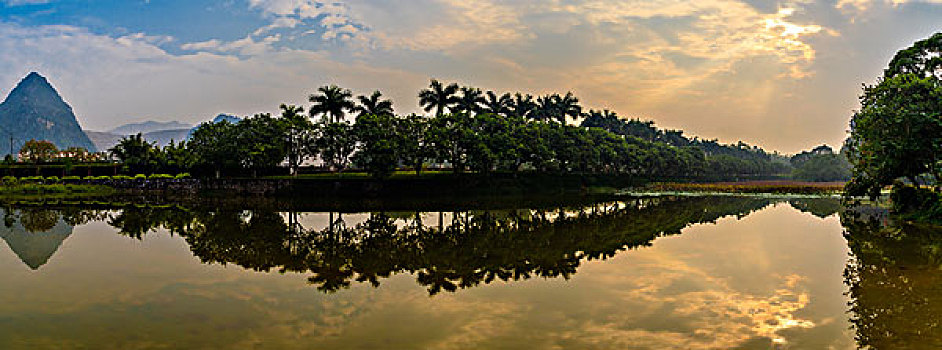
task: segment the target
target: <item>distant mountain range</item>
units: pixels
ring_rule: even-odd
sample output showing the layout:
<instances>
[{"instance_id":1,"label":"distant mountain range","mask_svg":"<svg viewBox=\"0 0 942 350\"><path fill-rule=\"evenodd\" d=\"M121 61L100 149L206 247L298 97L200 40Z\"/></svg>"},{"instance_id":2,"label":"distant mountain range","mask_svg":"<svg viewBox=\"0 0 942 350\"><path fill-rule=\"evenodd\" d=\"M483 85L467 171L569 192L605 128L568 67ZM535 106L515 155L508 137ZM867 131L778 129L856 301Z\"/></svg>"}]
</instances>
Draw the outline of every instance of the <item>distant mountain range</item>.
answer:
<instances>
[{"instance_id":1,"label":"distant mountain range","mask_svg":"<svg viewBox=\"0 0 942 350\"><path fill-rule=\"evenodd\" d=\"M10 93L4 102L0 103L0 156L11 153L9 138L13 138L14 144L12 152L16 153L25 142L32 139L50 141L60 149L71 147L81 147L93 152L98 151L106 151L118 143L123 137L141 133L144 139L163 147L172 142L185 141L196 128L190 124L174 121L165 122L149 121L127 124L104 132L86 131L81 128L71 108L46 79L36 72L32 72L25 77ZM238 123L241 119L231 115L219 114L210 122L215 123L223 121Z\"/></svg>"},{"instance_id":2,"label":"distant mountain range","mask_svg":"<svg viewBox=\"0 0 942 350\"><path fill-rule=\"evenodd\" d=\"M83 131L78 122L71 108L45 78L34 72L26 76L10 93L0 105L0 141L6 141L12 137L15 143L13 152L18 152L18 148L30 139L47 140L53 143L60 149L71 147L82 147L95 152L97 148ZM11 152L8 142L0 142L0 154L7 154Z\"/></svg>"},{"instance_id":3,"label":"distant mountain range","mask_svg":"<svg viewBox=\"0 0 942 350\"><path fill-rule=\"evenodd\" d=\"M107 132L102 132L86 131L86 132L98 149L104 151L110 149L126 136L141 133L143 138L147 141L162 147L167 145L171 142L178 142L187 140L191 134L198 126L194 127L180 122L162 122L148 121L146 122L124 125ZM223 114L219 114L210 122L215 123L223 121L227 121L231 123L238 123L241 119L231 115ZM172 127L169 129L160 129L160 127Z\"/></svg>"},{"instance_id":4,"label":"distant mountain range","mask_svg":"<svg viewBox=\"0 0 942 350\"><path fill-rule=\"evenodd\" d=\"M145 134L160 131L185 129L189 129L193 127L192 125L176 121L165 122L149 121L138 123L133 123L120 126L107 132L112 134L121 135L134 135L140 133Z\"/></svg>"},{"instance_id":5,"label":"distant mountain range","mask_svg":"<svg viewBox=\"0 0 942 350\"><path fill-rule=\"evenodd\" d=\"M152 132L142 133L142 137L148 142L155 143L162 147L167 145L171 142L175 143L186 140L191 129L187 128L185 129L157 130ZM85 131L98 150L106 151L114 146L123 138L130 135L117 134L106 132Z\"/></svg>"}]
</instances>

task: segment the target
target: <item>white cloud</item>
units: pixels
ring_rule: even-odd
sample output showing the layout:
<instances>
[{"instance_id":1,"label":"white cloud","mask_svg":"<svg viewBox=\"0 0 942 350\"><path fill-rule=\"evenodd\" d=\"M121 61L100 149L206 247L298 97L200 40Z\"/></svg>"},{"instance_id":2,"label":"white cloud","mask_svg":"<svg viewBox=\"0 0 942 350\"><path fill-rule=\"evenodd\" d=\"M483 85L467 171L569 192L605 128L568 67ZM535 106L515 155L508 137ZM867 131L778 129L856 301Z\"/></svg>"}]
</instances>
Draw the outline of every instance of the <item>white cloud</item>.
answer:
<instances>
[{"instance_id":1,"label":"white cloud","mask_svg":"<svg viewBox=\"0 0 942 350\"><path fill-rule=\"evenodd\" d=\"M44 4L52 2L52 0L5 0L2 2L8 6L36 5L39 4Z\"/></svg>"},{"instance_id":2,"label":"white cloud","mask_svg":"<svg viewBox=\"0 0 942 350\"><path fill-rule=\"evenodd\" d=\"M102 60L122 69L167 69L157 80L181 77L186 88L174 87L168 79L160 84L174 92L201 85L182 98L193 100L180 106L153 106L147 110L164 117L183 115L187 107L200 117L207 110L228 110L227 103L242 114L266 104L277 105L277 99L303 98L304 94L328 81L367 91L378 88L393 96L401 112L415 112L415 92L432 77L498 90L542 92L574 90L588 107L614 109L626 116L652 118L665 126L681 128L704 137L757 142L780 139L775 149L788 142L771 130L816 123L813 107L803 107L804 113L781 109L783 96L808 99L808 92L796 90L800 81L811 81L842 67L817 67L822 52L832 49L852 24L842 12L902 6L904 0L842 0L838 3L803 0L783 1L760 9L741 0L483 0L472 2L453 0L334 0L249 0L249 8L267 19L264 26L249 29L240 39L177 43L172 38L135 34L117 38L93 35L74 27L23 28L5 24L0 43L18 41L13 56L0 58L9 73L37 65L45 70L71 68L90 71ZM114 116L123 106L105 106L105 100L82 102L97 114ZM30 39L62 49L65 55L40 47L34 52L22 48L37 45ZM171 42L188 54L174 56L160 49ZM856 89L863 73L849 74L848 90ZM828 114L841 113L852 101L835 102ZM256 97L248 89L253 85L272 88ZM842 130L835 129L829 143L843 136ZM91 50L87 40L103 45L101 49ZM857 52L855 47L841 46L849 55ZM209 90L205 104L195 100ZM67 61L89 62L91 69ZM22 33L8 36L11 27ZM137 79L155 80L139 73Z\"/></svg>"},{"instance_id":3,"label":"white cloud","mask_svg":"<svg viewBox=\"0 0 942 350\"><path fill-rule=\"evenodd\" d=\"M876 5L889 5L896 7L908 3L919 3L942 4L942 0L839 0L834 7L850 15L858 15L869 10Z\"/></svg>"},{"instance_id":4,"label":"white cloud","mask_svg":"<svg viewBox=\"0 0 942 350\"><path fill-rule=\"evenodd\" d=\"M144 36L132 35L116 38L93 34L80 28L65 26L22 27L18 25L0 23L0 77L0 89L10 89L30 71L37 71L46 76L73 107L83 127L93 130L102 130L127 122L151 119L158 120L204 121L221 112L248 115L261 112L275 112L279 103L294 103L306 106L306 95L325 83L339 83L362 92L378 88L392 92L405 92L400 95L389 93L392 97L403 100L411 98L413 87L422 84L426 78L397 70L369 66L361 63L345 63L332 60L321 52L286 50L274 51L264 48L265 42L205 43L189 44L205 48L218 46L250 54L243 58L207 52L177 56L169 54Z\"/></svg>"}]
</instances>

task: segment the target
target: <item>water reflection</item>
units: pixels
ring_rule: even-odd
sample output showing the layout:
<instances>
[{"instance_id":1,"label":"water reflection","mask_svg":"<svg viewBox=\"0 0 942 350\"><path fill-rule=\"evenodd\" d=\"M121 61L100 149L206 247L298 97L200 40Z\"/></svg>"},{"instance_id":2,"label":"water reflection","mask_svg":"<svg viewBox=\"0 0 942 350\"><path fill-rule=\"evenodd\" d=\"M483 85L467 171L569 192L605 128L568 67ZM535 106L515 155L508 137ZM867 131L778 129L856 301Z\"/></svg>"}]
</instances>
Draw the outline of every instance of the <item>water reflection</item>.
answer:
<instances>
[{"instance_id":1,"label":"water reflection","mask_svg":"<svg viewBox=\"0 0 942 350\"><path fill-rule=\"evenodd\" d=\"M51 271L53 276L92 280L94 286L126 280L125 286L149 285L133 294L150 297L112 300L105 294L92 297L101 303L85 306L87 312L57 315L58 311L41 313L47 321L32 324L36 308L46 302L52 311L93 295L89 292L70 301L54 294L6 305L0 338L18 334L25 340L40 337L25 328L48 327L76 317L95 324L101 308L117 324L148 321L151 326L169 327L171 320L220 336L203 339L195 333L181 344L216 346L247 328L275 332L284 328L265 328L256 321L268 317L318 323L320 328L309 338L335 347L378 346L391 336L404 348L434 348L406 324L392 325L409 318L429 329L435 344L488 344L503 347L551 346L577 348L767 348L771 346L802 348L942 348L938 297L942 283L942 234L929 228L889 223L884 215L864 210L865 216L840 215L845 232L842 240L835 215L844 209L834 199L710 198L661 197L613 200L587 205L536 207L521 209L323 213L169 205L16 205L3 208L0 237L33 273L4 276L11 284L0 295L21 295L45 269L64 266L50 263L67 239L74 244L82 227L107 225L120 235L96 229L114 240L157 251L154 241L179 244L178 252L204 263L202 271L190 266L187 279L161 271L160 265L130 266L122 272L88 276L91 270ZM238 266L227 273L247 270L301 275L312 287L293 279L266 290L277 274L258 274L265 284L219 280L202 284L212 274L220 275L219 265ZM166 271L187 266L178 257L165 259ZM193 322L219 319L214 325L201 328ZM392 328L364 333L379 323ZM121 262L142 253L122 252ZM523 335L539 328L540 340ZM473 288L500 283L508 288ZM850 344L849 319L857 345ZM28 343L0 341L0 347ZM86 293L89 285L81 284L75 291ZM657 249L645 249L659 237ZM449 293L472 288L477 293ZM514 337L493 338L502 331ZM212 327L226 327L228 336ZM285 342L300 333L287 333ZM50 286L69 286L47 281Z\"/></svg>"},{"instance_id":2,"label":"water reflection","mask_svg":"<svg viewBox=\"0 0 942 350\"><path fill-rule=\"evenodd\" d=\"M942 232L937 228L923 227L904 223L887 225L882 220L863 220L848 214L841 218L846 228L846 235L853 258L845 270L845 282L848 286L851 299L852 323L860 346L878 349L909 348L942 348L942 264Z\"/></svg>"},{"instance_id":3,"label":"water reflection","mask_svg":"<svg viewBox=\"0 0 942 350\"><path fill-rule=\"evenodd\" d=\"M37 270L48 262L62 244L72 233L74 226L84 224L93 220L100 220L104 218L101 214L77 208L61 210L53 210L33 208L15 210L9 209L0 209L0 215L3 219L3 224L0 228L0 236L21 261L33 270Z\"/></svg>"},{"instance_id":4,"label":"water reflection","mask_svg":"<svg viewBox=\"0 0 942 350\"><path fill-rule=\"evenodd\" d=\"M691 224L714 222L725 216L742 217L782 200L765 198L707 197L682 198L662 197L602 202L587 206L447 212L380 212L346 216L360 216L360 221L349 225L343 213L330 212L322 228L306 228L299 218L305 213L258 210L223 210L207 207L185 207L174 205L97 205L95 210L78 206L3 208L4 226L0 235L23 262L34 270L46 263L72 231L73 226L95 221L105 221L122 235L139 240L162 228L185 239L194 255L205 263L232 264L257 271L310 273L309 282L321 291L332 292L348 287L353 283L368 283L376 288L386 278L399 273L409 273L432 294L501 281L514 281L532 278L571 278L582 261L614 257L619 252L649 245L658 236L677 234ZM831 216L841 208L837 200L806 198L787 201L796 209L821 217Z\"/></svg>"},{"instance_id":5,"label":"water reflection","mask_svg":"<svg viewBox=\"0 0 942 350\"><path fill-rule=\"evenodd\" d=\"M342 213L331 213L324 228L305 229L297 213L282 213L270 211L231 211L172 207L125 207L107 221L129 237L139 239L161 227L184 238L194 255L205 263L233 264L257 271L295 272L309 274L309 282L321 291L332 292L348 287L353 283L367 283L378 287L382 280L399 273L410 273L432 295L499 281L514 281L532 278L570 278L584 260L607 259L621 251L647 245L658 236L678 233L689 224L709 222L728 215L743 216L769 205L772 200L757 198L659 198L600 203L589 207L437 213L399 213L395 219L390 213L371 213L355 224L347 223Z\"/></svg>"}]
</instances>

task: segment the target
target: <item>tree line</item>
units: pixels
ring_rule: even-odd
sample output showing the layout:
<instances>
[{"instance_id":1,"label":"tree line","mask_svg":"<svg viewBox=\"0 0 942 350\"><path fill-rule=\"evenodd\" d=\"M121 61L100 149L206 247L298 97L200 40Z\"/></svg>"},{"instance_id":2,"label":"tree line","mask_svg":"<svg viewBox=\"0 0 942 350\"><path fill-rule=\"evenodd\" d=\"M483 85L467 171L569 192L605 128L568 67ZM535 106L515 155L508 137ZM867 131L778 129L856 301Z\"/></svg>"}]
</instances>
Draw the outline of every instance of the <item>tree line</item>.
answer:
<instances>
[{"instance_id":1,"label":"tree line","mask_svg":"<svg viewBox=\"0 0 942 350\"><path fill-rule=\"evenodd\" d=\"M780 174L789 171L787 158L781 161L757 147L744 144L726 145L713 141L686 138L681 131L659 130L650 122L622 119L610 111L584 110L573 93L540 95L501 93L432 80L428 88L418 93L419 104L429 115L396 115L392 101L378 92L354 97L352 91L335 86L323 86L308 98L311 104L307 112L301 106L281 105L279 115L259 114L234 122L202 123L186 141L160 148L137 135L123 139L111 151L132 173L173 173L185 171L206 176L253 176L286 168L290 174L297 174L301 165L315 163L337 173L354 167L378 178L387 177L398 169L409 169L419 174L431 164L458 173L528 172L549 173L619 174L651 178L686 178L736 176L758 176Z\"/></svg>"}]
</instances>

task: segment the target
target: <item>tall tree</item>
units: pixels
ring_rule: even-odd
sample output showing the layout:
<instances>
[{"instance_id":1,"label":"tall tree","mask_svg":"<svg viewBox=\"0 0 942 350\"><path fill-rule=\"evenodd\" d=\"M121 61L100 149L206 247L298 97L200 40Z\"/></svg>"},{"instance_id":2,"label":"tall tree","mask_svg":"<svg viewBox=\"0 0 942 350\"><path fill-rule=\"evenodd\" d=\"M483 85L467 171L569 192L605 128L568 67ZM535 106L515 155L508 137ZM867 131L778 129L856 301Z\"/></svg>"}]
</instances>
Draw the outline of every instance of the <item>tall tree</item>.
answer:
<instances>
[{"instance_id":1,"label":"tall tree","mask_svg":"<svg viewBox=\"0 0 942 350\"><path fill-rule=\"evenodd\" d=\"M236 130L238 135L236 140L239 153L237 155L243 168L252 172L253 177L257 176L258 170L273 168L286 159L288 151L284 136L285 132L283 123L279 120L273 119L269 113L255 115L250 118L246 118L239 123Z\"/></svg>"},{"instance_id":2,"label":"tall tree","mask_svg":"<svg viewBox=\"0 0 942 350\"><path fill-rule=\"evenodd\" d=\"M194 168L198 170L205 170L214 172L216 178L220 178L223 171L237 168L241 166L238 134L236 130L238 126L227 121L222 121L217 123L207 122L200 125L193 132L187 143L187 148L192 151L195 159Z\"/></svg>"},{"instance_id":3,"label":"tall tree","mask_svg":"<svg viewBox=\"0 0 942 350\"><path fill-rule=\"evenodd\" d=\"M487 91L485 100L483 104L482 112L503 116L508 116L513 101L510 94L506 93L502 95L498 95L493 91Z\"/></svg>"},{"instance_id":4,"label":"tall tree","mask_svg":"<svg viewBox=\"0 0 942 350\"><path fill-rule=\"evenodd\" d=\"M293 176L297 176L300 165L310 154L308 146L314 136L314 126L309 119L303 115L304 111L302 107L292 106L280 104L281 114L281 120L285 133L286 148L289 171Z\"/></svg>"},{"instance_id":5,"label":"tall tree","mask_svg":"<svg viewBox=\"0 0 942 350\"><path fill-rule=\"evenodd\" d=\"M356 137L350 124L337 122L338 123L321 123L318 127L320 134L318 138L313 142L323 162L334 171L342 172L349 164L350 157L356 149Z\"/></svg>"},{"instance_id":6,"label":"tall tree","mask_svg":"<svg viewBox=\"0 0 942 350\"><path fill-rule=\"evenodd\" d=\"M335 85L318 87L318 93L310 95L309 100L312 104L310 111L312 116L320 114L330 122L339 122L343 120L347 112L352 110L356 107L352 99L352 93L350 90L341 88Z\"/></svg>"},{"instance_id":7,"label":"tall tree","mask_svg":"<svg viewBox=\"0 0 942 350\"><path fill-rule=\"evenodd\" d=\"M482 92L480 89L471 87L462 87L455 107L453 112L464 113L471 115L478 113L481 109L481 104L486 101Z\"/></svg>"},{"instance_id":8,"label":"tall tree","mask_svg":"<svg viewBox=\"0 0 942 350\"><path fill-rule=\"evenodd\" d=\"M566 124L567 120L566 118L570 117L577 120L582 114L582 108L579 103L579 99L572 94L572 92L568 92L565 96L560 97L556 94L553 99L555 104L556 119L562 124Z\"/></svg>"},{"instance_id":9,"label":"tall tree","mask_svg":"<svg viewBox=\"0 0 942 350\"><path fill-rule=\"evenodd\" d=\"M458 98L455 96L459 89L458 85L454 83L448 85L444 85L437 80L432 79L429 88L421 90L418 95L419 99L419 103L427 113L435 109L435 116L440 116L444 114L445 110L450 108L458 103Z\"/></svg>"},{"instance_id":10,"label":"tall tree","mask_svg":"<svg viewBox=\"0 0 942 350\"><path fill-rule=\"evenodd\" d=\"M402 139L403 135L398 132L397 124L398 120L390 114L365 114L357 118L352 130L360 144L359 149L353 158L354 163L365 169L372 177L383 178L390 176L395 170L400 158L399 154L402 149Z\"/></svg>"},{"instance_id":11,"label":"tall tree","mask_svg":"<svg viewBox=\"0 0 942 350\"><path fill-rule=\"evenodd\" d=\"M931 177L937 185L942 179L942 61L939 57L942 52L942 33L937 33L929 38L915 43L909 48L899 51L891 61L876 85L865 86L861 101L861 108L852 116L850 137L846 143L846 154L853 167L852 179L845 188L847 195L868 195L872 197L879 195L881 188L891 184L898 178L903 177L918 185L920 175Z\"/></svg>"},{"instance_id":12,"label":"tall tree","mask_svg":"<svg viewBox=\"0 0 942 350\"><path fill-rule=\"evenodd\" d=\"M518 92L514 95L514 99L510 102L509 107L510 113L519 117L527 119L533 119L533 112L536 110L537 106L533 99L533 96L529 94L522 94Z\"/></svg>"},{"instance_id":13,"label":"tall tree","mask_svg":"<svg viewBox=\"0 0 942 350\"><path fill-rule=\"evenodd\" d=\"M388 99L382 99L382 93L378 90L373 92L370 96L364 96L362 95L357 97L359 104L353 108L353 113L358 113L358 117L372 114L373 115L394 115L393 102Z\"/></svg>"},{"instance_id":14,"label":"tall tree","mask_svg":"<svg viewBox=\"0 0 942 350\"><path fill-rule=\"evenodd\" d=\"M531 113L531 119L541 122L548 122L551 120L555 120L560 113L557 109L558 105L556 101L559 97L556 93L552 95L546 95L537 98L534 109Z\"/></svg>"},{"instance_id":15,"label":"tall tree","mask_svg":"<svg viewBox=\"0 0 942 350\"><path fill-rule=\"evenodd\" d=\"M429 139L429 120L419 115L414 114L401 118L397 124L397 132L401 135L400 156L405 165L412 166L417 175L420 175L424 164L426 160L434 155L431 149Z\"/></svg>"}]
</instances>

